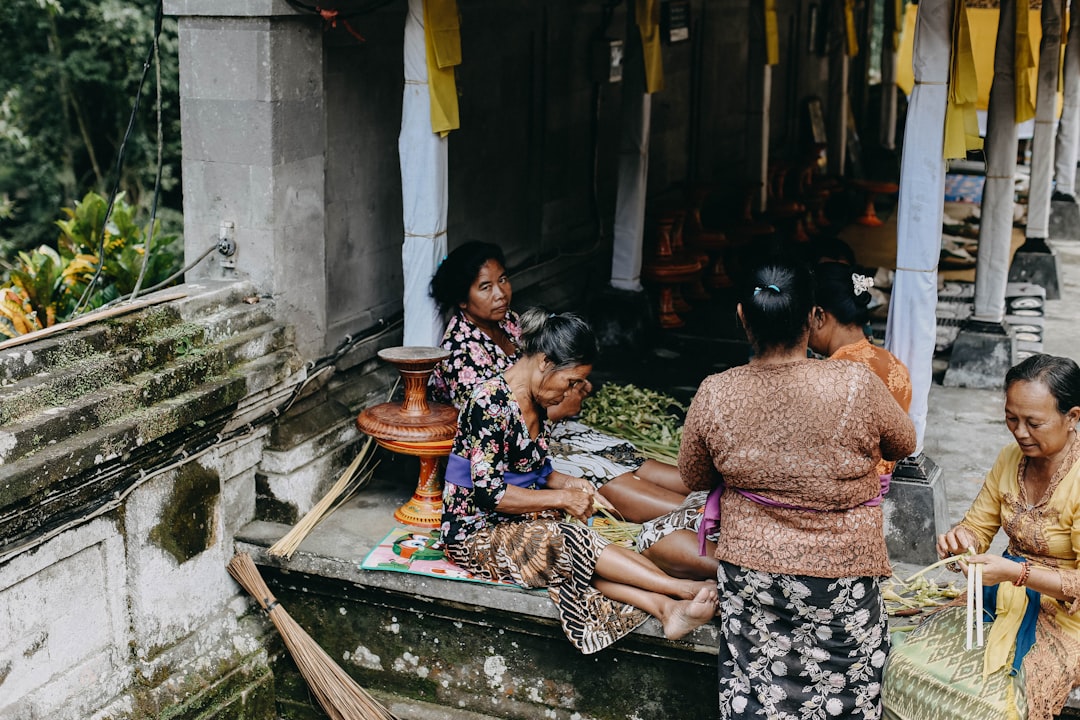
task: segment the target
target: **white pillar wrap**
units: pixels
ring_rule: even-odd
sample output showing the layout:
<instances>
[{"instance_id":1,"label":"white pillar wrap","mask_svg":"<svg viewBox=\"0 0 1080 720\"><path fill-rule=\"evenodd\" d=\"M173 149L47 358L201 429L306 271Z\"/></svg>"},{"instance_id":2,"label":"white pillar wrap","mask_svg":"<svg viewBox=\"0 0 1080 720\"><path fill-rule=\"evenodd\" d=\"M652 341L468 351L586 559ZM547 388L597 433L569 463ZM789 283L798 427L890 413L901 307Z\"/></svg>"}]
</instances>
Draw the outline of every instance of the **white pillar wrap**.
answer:
<instances>
[{"instance_id":1,"label":"white pillar wrap","mask_svg":"<svg viewBox=\"0 0 1080 720\"><path fill-rule=\"evenodd\" d=\"M1014 75L1016 7L1015 0L1001 0L994 63L994 76L989 100L987 134L985 143L986 175L982 198L979 243L976 268L975 298L973 319L986 322L1001 322L1004 317L1004 300L1010 262L1011 238L1014 214L1014 188L1018 137L1015 119L1015 79Z\"/></svg>"},{"instance_id":2,"label":"white pillar wrap","mask_svg":"<svg viewBox=\"0 0 1080 720\"><path fill-rule=\"evenodd\" d=\"M443 323L436 304L429 296L430 279L447 251L446 225L448 202L448 140L432 131L423 15L423 0L410 0L404 35L404 83L401 129L398 142L402 185L404 240L402 250L404 323L403 344L407 346L437 346L442 341Z\"/></svg>"},{"instance_id":3,"label":"white pillar wrap","mask_svg":"<svg viewBox=\"0 0 1080 720\"><path fill-rule=\"evenodd\" d=\"M1075 191L1078 150L1080 143L1080 18L1073 12L1070 16L1076 20L1070 24L1062 69L1063 77L1063 106L1056 141L1055 164L1055 190L1075 197Z\"/></svg>"},{"instance_id":4,"label":"white pillar wrap","mask_svg":"<svg viewBox=\"0 0 1080 720\"><path fill-rule=\"evenodd\" d=\"M1062 25L1062 0L1043 0L1041 12L1042 37L1040 45L1035 126L1032 147L1030 185L1026 237L1044 239L1049 237L1049 221L1054 163L1058 76Z\"/></svg>"},{"instance_id":5,"label":"white pillar wrap","mask_svg":"<svg viewBox=\"0 0 1080 720\"><path fill-rule=\"evenodd\" d=\"M953 0L921 0L916 23L913 51L914 86L908 103L901 163L900 188L897 215L897 264L887 323L886 347L909 368L913 389L909 413L917 432L917 453L922 450L927 412L928 395L932 382L932 362L936 339L937 271L940 253L941 222L944 199L945 164L943 159L944 121L948 90Z\"/></svg>"}]
</instances>

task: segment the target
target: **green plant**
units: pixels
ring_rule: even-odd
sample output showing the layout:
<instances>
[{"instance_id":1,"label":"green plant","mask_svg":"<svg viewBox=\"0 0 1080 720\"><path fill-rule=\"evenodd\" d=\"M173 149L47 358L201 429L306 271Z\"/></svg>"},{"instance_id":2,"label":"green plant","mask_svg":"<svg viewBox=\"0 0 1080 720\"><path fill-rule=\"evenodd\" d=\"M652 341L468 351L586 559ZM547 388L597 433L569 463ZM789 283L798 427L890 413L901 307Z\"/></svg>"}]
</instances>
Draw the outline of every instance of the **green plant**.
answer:
<instances>
[{"instance_id":1,"label":"green plant","mask_svg":"<svg viewBox=\"0 0 1080 720\"><path fill-rule=\"evenodd\" d=\"M61 232L57 242L58 251L44 245L34 250L19 252L9 271L9 282L0 288L0 333L10 337L54 324L58 320L69 319L97 270L99 259L97 255L108 202L92 191L73 207L62 209L67 218L55 221ZM92 309L129 294L135 289L147 250L146 231L134 218L134 212L121 194L116 199L108 224L104 226L104 260L100 275L83 308ZM160 223L155 222L142 289L159 283L179 270L182 255L177 236L160 234Z\"/></svg>"}]
</instances>

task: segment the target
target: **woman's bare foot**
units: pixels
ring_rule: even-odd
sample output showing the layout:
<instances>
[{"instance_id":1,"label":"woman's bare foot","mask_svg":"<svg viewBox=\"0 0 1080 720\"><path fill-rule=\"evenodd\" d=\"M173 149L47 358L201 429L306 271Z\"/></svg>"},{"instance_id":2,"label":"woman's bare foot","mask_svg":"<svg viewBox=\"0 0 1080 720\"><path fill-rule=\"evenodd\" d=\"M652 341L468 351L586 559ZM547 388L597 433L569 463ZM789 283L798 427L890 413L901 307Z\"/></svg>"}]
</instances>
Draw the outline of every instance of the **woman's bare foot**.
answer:
<instances>
[{"instance_id":1,"label":"woman's bare foot","mask_svg":"<svg viewBox=\"0 0 1080 720\"><path fill-rule=\"evenodd\" d=\"M685 600L691 600L697 598L700 593L703 589L711 589L715 595L717 588L717 582L714 580L704 580L700 581L690 580L684 580L679 592L675 597Z\"/></svg>"},{"instance_id":2,"label":"woman's bare foot","mask_svg":"<svg viewBox=\"0 0 1080 720\"><path fill-rule=\"evenodd\" d=\"M665 637L672 640L681 638L694 629L710 621L714 616L717 610L719 600L715 583L708 587L703 587L693 599L676 601L671 607L670 611L661 619Z\"/></svg>"}]
</instances>

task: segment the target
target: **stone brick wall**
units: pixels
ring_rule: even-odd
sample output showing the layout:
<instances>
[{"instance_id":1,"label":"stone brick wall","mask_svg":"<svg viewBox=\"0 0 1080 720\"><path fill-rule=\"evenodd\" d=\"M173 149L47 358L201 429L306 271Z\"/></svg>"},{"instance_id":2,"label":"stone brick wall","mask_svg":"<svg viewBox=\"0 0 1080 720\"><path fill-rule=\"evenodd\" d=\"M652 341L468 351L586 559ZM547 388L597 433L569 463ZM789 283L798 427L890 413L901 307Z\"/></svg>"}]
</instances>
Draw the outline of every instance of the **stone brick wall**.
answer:
<instances>
[{"instance_id":1,"label":"stone brick wall","mask_svg":"<svg viewBox=\"0 0 1080 720\"><path fill-rule=\"evenodd\" d=\"M264 422L306 375L290 331L275 320L278 309L246 283L215 283L181 287L187 297L0 352L0 476L0 716L10 720L175 717L276 718L265 625L246 616L250 604L225 570L237 531L255 517L258 501L275 506L292 522L314 504L346 463L357 436L348 402L363 403L385 394L387 378L371 373L373 348L359 345L356 377L335 380L340 400L331 404L319 392L298 402L279 422Z\"/></svg>"}]
</instances>

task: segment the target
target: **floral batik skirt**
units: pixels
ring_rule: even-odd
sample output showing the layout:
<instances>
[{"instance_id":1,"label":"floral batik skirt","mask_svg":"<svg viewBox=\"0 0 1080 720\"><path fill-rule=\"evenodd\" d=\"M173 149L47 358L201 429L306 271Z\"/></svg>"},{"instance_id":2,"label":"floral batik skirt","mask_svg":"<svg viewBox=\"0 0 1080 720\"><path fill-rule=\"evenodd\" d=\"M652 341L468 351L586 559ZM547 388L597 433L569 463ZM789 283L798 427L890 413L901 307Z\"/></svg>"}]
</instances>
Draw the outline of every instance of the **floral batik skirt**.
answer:
<instances>
[{"instance_id":1,"label":"floral batik skirt","mask_svg":"<svg viewBox=\"0 0 1080 720\"><path fill-rule=\"evenodd\" d=\"M636 547L640 553L645 551L661 539L678 530L688 530L697 534L703 515L703 510L709 491L693 491L687 495L685 500L675 509L643 524L636 541ZM709 539L716 540L715 534Z\"/></svg>"},{"instance_id":2,"label":"floral batik skirt","mask_svg":"<svg viewBox=\"0 0 1080 720\"><path fill-rule=\"evenodd\" d=\"M566 420L553 424L549 440L549 453L553 468L557 471L573 476L587 479L597 488L619 475L636 471L647 460L632 443L600 432L576 421Z\"/></svg>"},{"instance_id":3,"label":"floral batik skirt","mask_svg":"<svg viewBox=\"0 0 1080 720\"><path fill-rule=\"evenodd\" d=\"M649 618L647 613L630 605L609 599L592 586L594 570L601 552L610 543L585 526L543 518L518 522L504 522L473 534L466 542L445 546L445 553L452 562L481 577L511 582L530 588L545 588L558 609L561 625L570 642L584 654L595 653L629 633Z\"/></svg>"},{"instance_id":4,"label":"floral batik skirt","mask_svg":"<svg viewBox=\"0 0 1080 720\"><path fill-rule=\"evenodd\" d=\"M721 718L767 718L771 720L823 720L834 718L869 720L881 718L881 678L889 647L886 615L880 593L880 580L873 577L821 578L770 573L746 569L721 560L718 572L722 635L719 648L719 705Z\"/></svg>"}]
</instances>

